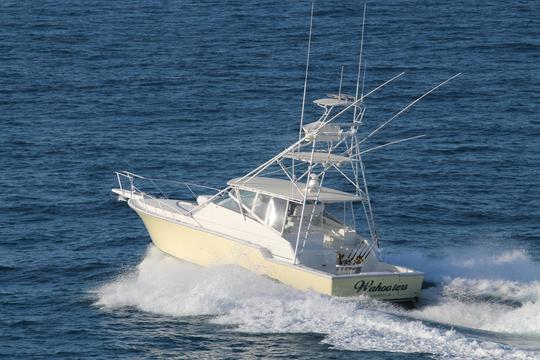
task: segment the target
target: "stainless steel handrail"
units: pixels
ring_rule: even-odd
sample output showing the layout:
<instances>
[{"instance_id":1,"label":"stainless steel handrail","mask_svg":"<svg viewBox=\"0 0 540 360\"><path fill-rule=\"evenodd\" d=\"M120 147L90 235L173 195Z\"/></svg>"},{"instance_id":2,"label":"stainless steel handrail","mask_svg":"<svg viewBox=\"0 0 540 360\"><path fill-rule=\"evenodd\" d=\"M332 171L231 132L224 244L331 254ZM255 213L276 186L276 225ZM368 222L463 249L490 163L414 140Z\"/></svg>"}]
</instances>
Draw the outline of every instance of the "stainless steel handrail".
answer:
<instances>
[{"instance_id":1,"label":"stainless steel handrail","mask_svg":"<svg viewBox=\"0 0 540 360\"><path fill-rule=\"evenodd\" d=\"M166 182L174 184L178 184L184 186L193 196L196 201L197 196L193 188L197 187L204 189L209 189L214 191L218 191L220 190L211 187L187 182L161 179L149 178L126 171L121 171L123 172L115 171L120 189L122 193L127 190L127 187L123 185L122 180L125 179L129 181L130 197L134 201L142 201L145 210L149 212L160 213L165 217L170 218L176 218L166 213L170 211L184 216L188 215L191 216L191 212L184 212L179 209L168 204L161 199L152 195L151 195L135 185L136 179L149 181L168 201L168 197L157 184L156 181ZM154 206L148 204L147 199L153 200L158 206L160 211L155 212L158 209ZM151 207L156 209L152 211Z\"/></svg>"}]
</instances>

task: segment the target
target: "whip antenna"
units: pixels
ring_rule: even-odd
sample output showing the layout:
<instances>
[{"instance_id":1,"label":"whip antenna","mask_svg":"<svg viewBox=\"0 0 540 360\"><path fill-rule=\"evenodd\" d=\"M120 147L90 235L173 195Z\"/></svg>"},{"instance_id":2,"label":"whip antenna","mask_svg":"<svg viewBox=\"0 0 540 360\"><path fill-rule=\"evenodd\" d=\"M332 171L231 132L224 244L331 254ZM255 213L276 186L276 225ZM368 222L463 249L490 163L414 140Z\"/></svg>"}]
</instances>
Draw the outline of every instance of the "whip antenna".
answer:
<instances>
[{"instance_id":1,"label":"whip antenna","mask_svg":"<svg viewBox=\"0 0 540 360\"><path fill-rule=\"evenodd\" d=\"M338 94L338 99L341 100L342 81L343 81L344 66L342 66L341 71L340 82Z\"/></svg>"},{"instance_id":2,"label":"whip antenna","mask_svg":"<svg viewBox=\"0 0 540 360\"><path fill-rule=\"evenodd\" d=\"M355 97L355 102L358 98L359 88L361 69L362 59L363 48L364 34L365 22L366 8L366 4L364 4L363 15L362 23L361 40L359 58L358 64L357 79ZM357 109L355 106L354 110L353 121L356 120L356 115ZM363 91L363 82L362 84L362 93Z\"/></svg>"},{"instance_id":3,"label":"whip antenna","mask_svg":"<svg viewBox=\"0 0 540 360\"><path fill-rule=\"evenodd\" d=\"M314 3L312 2L311 10L309 35L308 46L305 77L303 95L301 113L300 123L299 136L299 140L301 139L303 124L305 104L307 87L308 74L309 70L310 51L312 34L313 15L314 11Z\"/></svg>"},{"instance_id":4,"label":"whip antenna","mask_svg":"<svg viewBox=\"0 0 540 360\"><path fill-rule=\"evenodd\" d=\"M364 61L364 67L362 83L361 93L361 97L363 97L364 91L364 86L366 74L367 66L367 61Z\"/></svg>"}]
</instances>

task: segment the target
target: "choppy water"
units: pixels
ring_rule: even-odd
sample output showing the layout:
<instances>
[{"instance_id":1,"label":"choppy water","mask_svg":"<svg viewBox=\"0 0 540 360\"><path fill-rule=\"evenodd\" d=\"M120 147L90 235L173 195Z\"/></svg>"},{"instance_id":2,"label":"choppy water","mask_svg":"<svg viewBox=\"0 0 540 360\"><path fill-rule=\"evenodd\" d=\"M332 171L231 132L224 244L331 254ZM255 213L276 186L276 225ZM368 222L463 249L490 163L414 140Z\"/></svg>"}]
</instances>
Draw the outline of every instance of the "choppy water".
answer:
<instances>
[{"instance_id":1,"label":"choppy water","mask_svg":"<svg viewBox=\"0 0 540 360\"><path fill-rule=\"evenodd\" d=\"M73 2L54 0L41 2L7 1L0 3L0 175L3 200L0 204L0 356L8 358L150 358L163 357L240 358L261 357L401 359L435 358L540 359L540 195L537 187L540 167L540 70L540 7L537 2L452 3L390 2L368 4L364 55L367 62L366 90L404 70L408 74L367 101L366 132L436 83L461 70L465 74L424 101L371 141L372 145L425 132L427 138L366 155L371 194L387 260L423 270L436 286L424 291L418 309L409 310L370 300L335 299L294 290L234 267L201 268L170 258L152 247L141 221L109 192L115 184L114 170L130 170L147 175L201 182L218 187L259 164L295 138L301 100L310 2L275 2L101 1ZM316 7L309 99L338 90L340 66L345 65L345 89L353 89L362 3L317 2ZM307 115L311 120L318 110L310 106Z\"/></svg>"}]
</instances>

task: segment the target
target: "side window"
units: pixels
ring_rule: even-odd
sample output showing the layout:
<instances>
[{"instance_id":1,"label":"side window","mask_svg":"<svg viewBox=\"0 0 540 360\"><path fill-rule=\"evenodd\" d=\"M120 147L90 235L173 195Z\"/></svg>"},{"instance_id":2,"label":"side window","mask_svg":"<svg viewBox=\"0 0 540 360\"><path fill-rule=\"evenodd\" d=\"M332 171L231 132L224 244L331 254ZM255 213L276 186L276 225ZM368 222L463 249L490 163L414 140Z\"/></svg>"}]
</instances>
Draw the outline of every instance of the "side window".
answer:
<instances>
[{"instance_id":1,"label":"side window","mask_svg":"<svg viewBox=\"0 0 540 360\"><path fill-rule=\"evenodd\" d=\"M269 203L271 198L269 196L262 194L259 193L256 199L253 207L253 211L258 217L264 221L265 221L267 209Z\"/></svg>"},{"instance_id":2,"label":"side window","mask_svg":"<svg viewBox=\"0 0 540 360\"><path fill-rule=\"evenodd\" d=\"M304 211L304 216L302 220L302 228L307 229L308 224L311 219L310 231L315 231L319 229L322 225L323 218L322 213L323 213L324 205L320 203L316 204L312 202L310 203L306 203ZM300 220L303 207L302 205L297 203L289 202L284 230L285 233L290 233L297 232L300 225Z\"/></svg>"},{"instance_id":3,"label":"side window","mask_svg":"<svg viewBox=\"0 0 540 360\"><path fill-rule=\"evenodd\" d=\"M280 232L282 231L284 223L286 218L287 208L287 201L282 199L276 198L271 198L268 206L266 214L265 223L271 226L276 230Z\"/></svg>"},{"instance_id":4,"label":"side window","mask_svg":"<svg viewBox=\"0 0 540 360\"><path fill-rule=\"evenodd\" d=\"M275 198L262 194L258 194L253 207L253 212L266 224L271 226L279 232L281 232L286 218L287 210L287 201L283 199Z\"/></svg>"}]
</instances>

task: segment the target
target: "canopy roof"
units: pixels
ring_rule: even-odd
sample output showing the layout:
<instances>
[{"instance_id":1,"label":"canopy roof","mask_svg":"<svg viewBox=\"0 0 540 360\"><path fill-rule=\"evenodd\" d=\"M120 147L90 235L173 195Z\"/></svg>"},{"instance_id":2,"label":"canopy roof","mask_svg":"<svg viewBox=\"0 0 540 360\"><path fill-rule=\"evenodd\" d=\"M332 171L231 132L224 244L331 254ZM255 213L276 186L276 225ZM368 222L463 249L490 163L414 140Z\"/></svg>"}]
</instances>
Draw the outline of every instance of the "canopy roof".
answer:
<instances>
[{"instance_id":1,"label":"canopy roof","mask_svg":"<svg viewBox=\"0 0 540 360\"><path fill-rule=\"evenodd\" d=\"M320 106L326 107L339 106L346 106L351 104L351 102L344 99L328 98L320 98L322 99L318 99L314 100L314 103Z\"/></svg>"},{"instance_id":2,"label":"canopy roof","mask_svg":"<svg viewBox=\"0 0 540 360\"><path fill-rule=\"evenodd\" d=\"M313 158L310 152L293 152L288 153L285 157L293 159L311 163L332 164L339 164L346 161L352 160L348 157L343 156L327 152L313 152Z\"/></svg>"},{"instance_id":3,"label":"canopy roof","mask_svg":"<svg viewBox=\"0 0 540 360\"><path fill-rule=\"evenodd\" d=\"M339 94L327 94L327 98L323 98L315 100L314 99L314 103L320 106L325 107L341 106L345 107L351 104L356 100L354 96L346 94L341 93Z\"/></svg>"},{"instance_id":4,"label":"canopy roof","mask_svg":"<svg viewBox=\"0 0 540 360\"><path fill-rule=\"evenodd\" d=\"M305 183L301 182L294 182L287 180L264 177L254 177L250 179L237 178L228 181L228 185L239 189L262 193L271 196L302 203L304 198ZM362 197L357 195L325 187L321 187L318 199L317 196L318 189L308 190L307 200L317 200L323 203L350 202L362 201Z\"/></svg>"}]
</instances>

